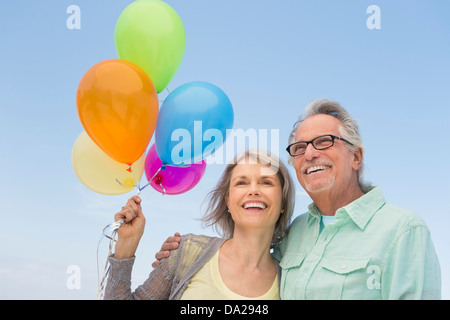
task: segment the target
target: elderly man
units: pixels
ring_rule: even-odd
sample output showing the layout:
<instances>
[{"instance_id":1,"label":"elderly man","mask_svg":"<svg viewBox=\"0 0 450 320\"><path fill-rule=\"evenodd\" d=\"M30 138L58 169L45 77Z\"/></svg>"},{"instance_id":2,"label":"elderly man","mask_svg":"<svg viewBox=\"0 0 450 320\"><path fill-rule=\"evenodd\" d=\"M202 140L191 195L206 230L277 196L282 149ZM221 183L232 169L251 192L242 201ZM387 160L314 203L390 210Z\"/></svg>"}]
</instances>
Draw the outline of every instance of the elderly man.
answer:
<instances>
[{"instance_id":1,"label":"elderly man","mask_svg":"<svg viewBox=\"0 0 450 320\"><path fill-rule=\"evenodd\" d=\"M387 203L380 188L366 186L362 181L363 146L356 121L337 103L325 100L316 100L308 106L305 113L294 126L287 149L294 165L298 180L313 201L308 212L294 219L288 235L274 253L282 268L280 294L282 299L440 299L440 269L428 228L422 219L413 212Z\"/></svg>"},{"instance_id":2,"label":"elderly man","mask_svg":"<svg viewBox=\"0 0 450 320\"><path fill-rule=\"evenodd\" d=\"M422 219L414 212L387 203L380 188L365 185L362 179L364 149L356 121L338 103L326 100L317 100L312 102L294 126L287 149L291 157L290 162L294 165L298 181L313 200L308 212L297 217L279 246L274 249L273 255L280 263L282 274L279 288L281 299L440 299L441 289L440 268L428 228ZM170 237L156 256L158 260L168 255L166 251L177 247L178 237Z\"/></svg>"}]
</instances>

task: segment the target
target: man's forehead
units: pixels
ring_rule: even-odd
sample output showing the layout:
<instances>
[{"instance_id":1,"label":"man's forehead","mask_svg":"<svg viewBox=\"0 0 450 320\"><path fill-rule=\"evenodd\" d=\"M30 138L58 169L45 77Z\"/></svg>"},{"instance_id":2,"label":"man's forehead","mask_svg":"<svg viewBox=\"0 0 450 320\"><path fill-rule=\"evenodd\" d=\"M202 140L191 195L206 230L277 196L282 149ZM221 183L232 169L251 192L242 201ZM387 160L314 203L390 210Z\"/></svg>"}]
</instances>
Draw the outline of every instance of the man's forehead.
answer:
<instances>
[{"instance_id":1,"label":"man's forehead","mask_svg":"<svg viewBox=\"0 0 450 320\"><path fill-rule=\"evenodd\" d=\"M339 130L340 122L337 118L329 115L319 114L307 118L301 123L297 129L296 136L296 141L303 140L309 140L321 135L330 134L338 135L340 134Z\"/></svg>"}]
</instances>

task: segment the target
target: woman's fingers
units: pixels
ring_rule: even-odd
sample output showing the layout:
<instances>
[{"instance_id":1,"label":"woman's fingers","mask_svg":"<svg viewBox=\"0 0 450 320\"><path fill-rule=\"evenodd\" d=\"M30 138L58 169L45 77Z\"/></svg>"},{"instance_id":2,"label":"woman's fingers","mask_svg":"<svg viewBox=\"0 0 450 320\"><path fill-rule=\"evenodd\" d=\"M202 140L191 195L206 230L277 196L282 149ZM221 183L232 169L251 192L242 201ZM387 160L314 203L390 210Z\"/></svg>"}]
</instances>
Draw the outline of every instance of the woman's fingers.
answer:
<instances>
[{"instance_id":1,"label":"woman's fingers","mask_svg":"<svg viewBox=\"0 0 450 320\"><path fill-rule=\"evenodd\" d=\"M140 207L141 200L138 196L134 196L128 200L126 204L122 209L122 210L115 215L115 221L121 220L123 219L128 223L138 216L142 216L143 215L141 205Z\"/></svg>"}]
</instances>

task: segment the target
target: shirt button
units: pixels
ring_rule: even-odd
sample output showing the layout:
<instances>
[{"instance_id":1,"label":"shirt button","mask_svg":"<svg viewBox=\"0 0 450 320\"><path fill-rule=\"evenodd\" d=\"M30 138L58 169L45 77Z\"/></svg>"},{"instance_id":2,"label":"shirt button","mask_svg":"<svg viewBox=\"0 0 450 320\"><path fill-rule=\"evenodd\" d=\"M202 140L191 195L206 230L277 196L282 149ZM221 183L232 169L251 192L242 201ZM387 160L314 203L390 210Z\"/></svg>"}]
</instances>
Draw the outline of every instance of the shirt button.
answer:
<instances>
[{"instance_id":1,"label":"shirt button","mask_svg":"<svg viewBox=\"0 0 450 320\"><path fill-rule=\"evenodd\" d=\"M341 269L346 269L347 266L344 264L342 264L341 267Z\"/></svg>"}]
</instances>

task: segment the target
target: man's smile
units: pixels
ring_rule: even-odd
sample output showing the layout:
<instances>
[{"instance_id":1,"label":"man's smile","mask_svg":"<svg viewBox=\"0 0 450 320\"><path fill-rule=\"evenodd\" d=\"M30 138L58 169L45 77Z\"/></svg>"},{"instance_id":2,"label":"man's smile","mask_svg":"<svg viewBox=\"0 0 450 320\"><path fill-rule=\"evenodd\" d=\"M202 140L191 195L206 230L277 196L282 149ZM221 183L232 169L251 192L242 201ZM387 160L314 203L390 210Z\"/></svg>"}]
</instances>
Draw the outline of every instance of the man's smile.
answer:
<instances>
[{"instance_id":1,"label":"man's smile","mask_svg":"<svg viewBox=\"0 0 450 320\"><path fill-rule=\"evenodd\" d=\"M304 170L304 174L310 175L309 174L317 172L326 170L331 168L331 166L327 165L314 165L309 167Z\"/></svg>"}]
</instances>

